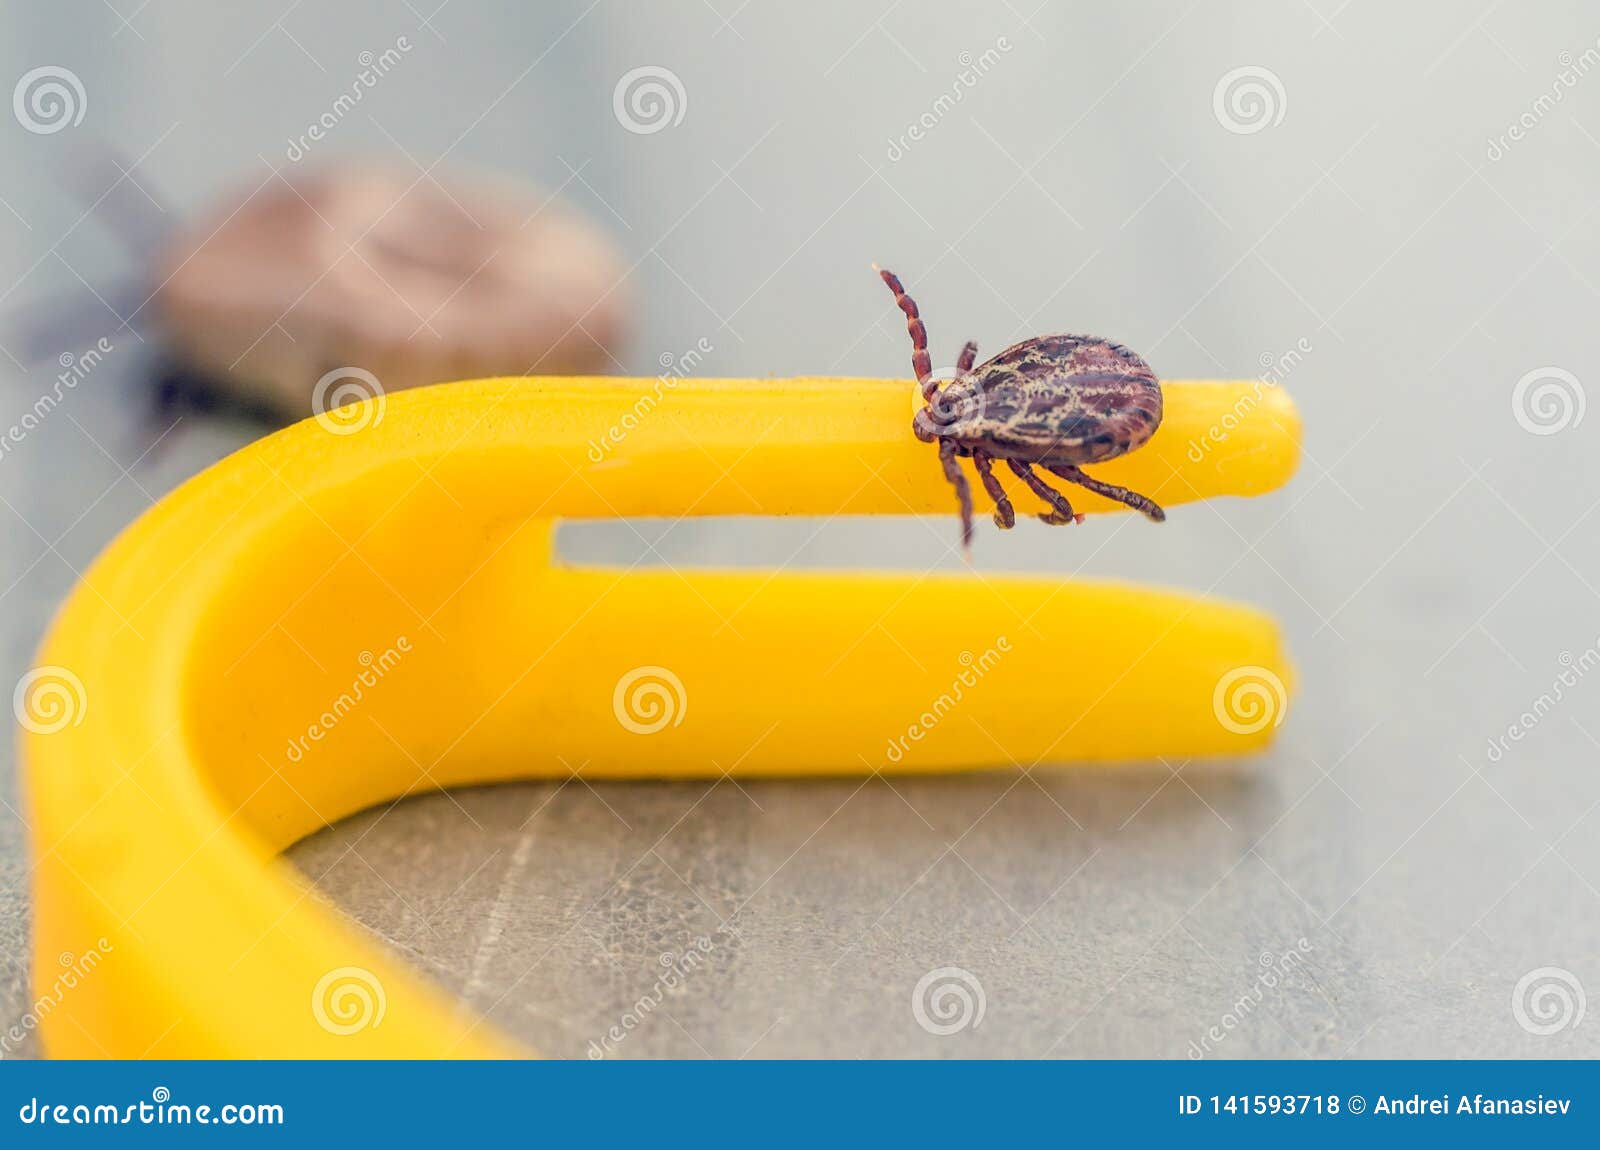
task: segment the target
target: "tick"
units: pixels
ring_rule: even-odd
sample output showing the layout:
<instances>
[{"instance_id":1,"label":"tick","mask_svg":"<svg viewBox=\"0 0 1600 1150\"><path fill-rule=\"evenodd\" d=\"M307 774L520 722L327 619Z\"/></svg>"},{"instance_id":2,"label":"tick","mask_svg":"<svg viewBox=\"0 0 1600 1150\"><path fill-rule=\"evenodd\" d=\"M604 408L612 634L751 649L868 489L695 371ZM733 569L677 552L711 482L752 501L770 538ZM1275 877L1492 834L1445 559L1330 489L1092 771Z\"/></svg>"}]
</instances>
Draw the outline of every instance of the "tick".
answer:
<instances>
[{"instance_id":1,"label":"tick","mask_svg":"<svg viewBox=\"0 0 1600 1150\"><path fill-rule=\"evenodd\" d=\"M1148 442L1162 419L1162 395L1158 379L1142 358L1124 346L1089 336L1064 334L1039 336L1016 344L976 367L977 342L968 340L959 354L954 377L944 387L933 377L925 327L917 307L896 275L873 265L905 315L913 346L912 365L926 404L914 415L913 432L921 442L938 443L940 463L959 500L963 547L970 547L973 531L973 504L970 486L956 459L970 457L995 508L994 521L1003 530L1015 526L1015 510L992 469L1000 459L1051 508L1038 517L1051 526L1081 521L1068 500L1037 473L1036 468L1139 511L1154 522L1165 521L1165 511L1147 496L1090 477L1081 468L1129 453Z\"/></svg>"}]
</instances>

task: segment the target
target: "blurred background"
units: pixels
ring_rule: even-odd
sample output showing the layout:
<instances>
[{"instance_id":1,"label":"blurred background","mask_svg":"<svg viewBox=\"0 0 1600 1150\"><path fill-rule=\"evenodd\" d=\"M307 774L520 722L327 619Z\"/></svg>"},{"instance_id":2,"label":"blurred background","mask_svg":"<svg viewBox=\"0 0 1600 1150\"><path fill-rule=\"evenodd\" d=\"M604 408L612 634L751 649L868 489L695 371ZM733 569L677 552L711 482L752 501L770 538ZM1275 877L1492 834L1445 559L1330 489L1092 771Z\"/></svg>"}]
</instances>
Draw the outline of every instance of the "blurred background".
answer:
<instances>
[{"instance_id":1,"label":"blurred background","mask_svg":"<svg viewBox=\"0 0 1600 1150\"><path fill-rule=\"evenodd\" d=\"M392 245L485 226L472 181L510 177L528 292L559 282L549 313L587 299L550 358L518 320L501 368L651 375L698 347L700 375L908 375L905 326L867 263L893 267L922 305L938 365L970 336L988 353L1043 331L1090 331L1129 343L1166 378L1267 377L1292 391L1308 429L1300 475L1272 497L1179 507L1163 528L1115 515L1060 533L1029 520L1005 539L980 524L980 567L1134 578L1252 602L1281 616L1301 677L1276 749L1265 759L867 783L519 786L424 797L349 820L290 852L321 890L437 981L547 1053L579 1057L643 997L657 1000L611 1054L626 1056L1595 1056L1600 1040L1584 991L1600 987L1600 675L1584 676L1600 658L1600 419L1584 412L1600 359L1595 188L1600 177L1600 23L1591 4L1305 3L661 3L236 3L70 0L0 6L0 79L14 97L0 130L0 376L0 468L0 683L18 682L53 611L110 536L176 483L270 427L257 410L309 415L317 364L294 359L318 313L269 270L285 253L235 238L264 205L333 207L294 190L338 160L369 160L389 174L350 211L394 214ZM959 569L953 521L707 521L569 526L569 555L627 562ZM368 291L374 312L405 310L386 373L456 376L478 345L428 313L494 307L496 274L445 241L426 308ZM9 743L0 770L0 1024L29 1015L26 829ZM911 1007L926 978L950 967L981 1011L947 1035ZM740 931L670 994L653 994L665 954L683 954L738 908ZM209 348L216 307L263 319ZM323 248L321 266L359 277L364 251ZM262 356L267 384L231 367L233 351Z\"/></svg>"}]
</instances>

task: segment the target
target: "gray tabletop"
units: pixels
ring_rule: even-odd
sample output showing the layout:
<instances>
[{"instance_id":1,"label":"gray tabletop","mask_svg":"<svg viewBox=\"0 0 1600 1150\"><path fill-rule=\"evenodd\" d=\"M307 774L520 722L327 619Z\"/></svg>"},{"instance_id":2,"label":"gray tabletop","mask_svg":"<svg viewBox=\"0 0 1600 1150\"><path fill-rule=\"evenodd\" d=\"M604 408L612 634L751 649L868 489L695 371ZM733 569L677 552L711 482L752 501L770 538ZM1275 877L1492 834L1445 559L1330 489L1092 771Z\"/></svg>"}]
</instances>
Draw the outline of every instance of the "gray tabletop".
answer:
<instances>
[{"instance_id":1,"label":"gray tabletop","mask_svg":"<svg viewBox=\"0 0 1600 1150\"><path fill-rule=\"evenodd\" d=\"M659 355L710 341L705 374L905 374L905 330L864 265L876 257L913 282L938 348L975 336L991 349L1044 329L1096 330L1126 340L1168 377L1251 376L1295 350L1283 379L1307 421L1302 472L1279 494L1179 508L1161 529L1126 516L979 536L981 567L1162 582L1265 606L1281 616L1300 678L1275 750L1251 762L1164 762L886 781L520 785L429 795L352 818L289 852L326 895L438 983L548 1054L635 1056L1595 1056L1600 1038L1583 992L1600 987L1600 518L1600 429L1583 408L1599 363L1594 185L1600 172L1599 32L1577 2L1481 13L1446 3L1184 6L1114 12L1101 5L814 5L791 27L782 11L701 3L635 8L604 1L501 11L286 13L265 4L241 20L197 4L141 8L126 27L99 3L0 16L5 83L46 62L72 67L89 95L87 126L117 141L171 213L188 212L225 184L263 180L368 49L407 34L416 48L327 146L493 164L542 180L611 229L627 252L639 326L619 372L651 373ZM73 292L89 322L40 363L0 355L0 426L12 424L54 378L53 359L109 333L120 350L0 464L0 683L18 681L49 616L109 536L180 479L261 432L242 422L189 417L153 440L138 407L158 340L115 294L130 270L104 227L40 176L71 131L41 136L6 124L0 132L0 308ZM960 569L949 520L922 522L711 521L567 526L567 554L622 562ZM0 759L0 1023L27 1013L27 836L9 742ZM672 70L687 102L682 121L648 134L621 130L611 99L620 76L646 64Z\"/></svg>"}]
</instances>

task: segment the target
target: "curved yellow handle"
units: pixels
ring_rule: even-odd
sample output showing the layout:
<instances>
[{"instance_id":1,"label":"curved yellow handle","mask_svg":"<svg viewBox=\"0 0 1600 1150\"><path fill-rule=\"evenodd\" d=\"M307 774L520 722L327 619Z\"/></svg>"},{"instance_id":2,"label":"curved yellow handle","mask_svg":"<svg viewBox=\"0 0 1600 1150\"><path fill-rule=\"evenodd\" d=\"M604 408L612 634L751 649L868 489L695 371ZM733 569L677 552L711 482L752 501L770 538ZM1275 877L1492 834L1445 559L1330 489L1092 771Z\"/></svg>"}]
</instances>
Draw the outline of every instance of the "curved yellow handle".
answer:
<instances>
[{"instance_id":1,"label":"curved yellow handle","mask_svg":"<svg viewBox=\"0 0 1600 1150\"><path fill-rule=\"evenodd\" d=\"M1172 592L1057 580L845 573L621 571L567 566L551 558L552 522L563 517L758 514L939 514L953 520L951 495L930 449L910 436L905 382L858 380L702 381L512 378L433 387L341 409L253 444L178 489L127 530L90 569L53 626L28 689L56 692L27 725L22 754L34 837L35 981L42 995L70 968L74 986L39 1023L53 1056L368 1056L497 1055L518 1051L318 902L277 852L325 822L420 789L523 777L667 776L951 769L1043 761L1240 753L1265 746L1274 724L1218 722L1217 685L1242 667L1289 679L1276 627L1258 611ZM1150 446L1095 471L1166 502L1271 490L1286 481L1298 461L1298 416L1282 392L1249 382L1166 384L1166 420ZM1086 513L1117 507L1074 491Z\"/></svg>"}]
</instances>

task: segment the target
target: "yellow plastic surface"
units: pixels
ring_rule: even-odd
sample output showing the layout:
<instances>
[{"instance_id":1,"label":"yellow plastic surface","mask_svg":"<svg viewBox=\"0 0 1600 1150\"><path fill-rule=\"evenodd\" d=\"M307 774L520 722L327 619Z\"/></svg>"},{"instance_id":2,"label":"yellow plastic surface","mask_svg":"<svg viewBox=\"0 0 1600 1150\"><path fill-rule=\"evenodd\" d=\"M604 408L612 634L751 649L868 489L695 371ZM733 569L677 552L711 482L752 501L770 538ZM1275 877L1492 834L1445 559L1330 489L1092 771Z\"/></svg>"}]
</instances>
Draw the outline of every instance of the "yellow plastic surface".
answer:
<instances>
[{"instance_id":1,"label":"yellow plastic surface","mask_svg":"<svg viewBox=\"0 0 1600 1150\"><path fill-rule=\"evenodd\" d=\"M956 769L1173 755L1231 755L1263 748L1276 726L1219 723L1212 696L1221 678L1243 666L1290 678L1275 624L1253 608L1118 584L998 576L581 568L550 558L556 518L710 515L932 515L954 541L954 501L931 448L910 435L905 382L864 380L676 381L571 378L482 380L393 395L299 424L241 450L175 491L130 527L89 570L58 618L36 664L70 672L67 708L25 735L22 750L33 841L35 987L49 988L67 955L100 955L38 1026L52 1056L416 1057L524 1054L322 902L278 852L302 836L359 809L430 788L522 778L672 777ZM1166 419L1150 446L1093 471L1174 506L1194 498L1264 493L1285 483L1298 461L1299 419L1285 394L1252 382L1166 383ZM366 1003L330 1000L344 967L369 980ZM1116 507L1071 488L1073 504L1090 515ZM1082 546L1071 527L1058 530L1062 549ZM1005 547L1005 536L984 532L984 552ZM1036 501L1012 486L1020 514Z\"/></svg>"}]
</instances>

